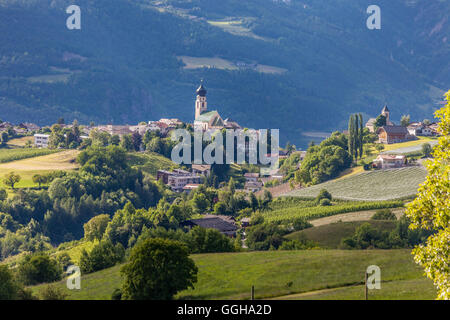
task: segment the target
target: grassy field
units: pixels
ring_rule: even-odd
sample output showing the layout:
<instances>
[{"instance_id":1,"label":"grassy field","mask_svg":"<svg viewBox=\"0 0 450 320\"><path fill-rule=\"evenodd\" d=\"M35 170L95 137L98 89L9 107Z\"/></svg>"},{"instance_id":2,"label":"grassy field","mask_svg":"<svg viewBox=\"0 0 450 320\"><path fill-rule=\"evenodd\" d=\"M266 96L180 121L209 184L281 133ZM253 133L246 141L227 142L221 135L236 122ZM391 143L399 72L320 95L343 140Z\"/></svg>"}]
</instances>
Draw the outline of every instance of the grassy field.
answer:
<instances>
[{"instance_id":1,"label":"grassy field","mask_svg":"<svg viewBox=\"0 0 450 320\"><path fill-rule=\"evenodd\" d=\"M386 282L381 284L381 290L369 290L368 299L371 300L431 300L436 298L436 291L431 280L423 278L424 279L403 280ZM364 285L355 285L353 286L349 286L337 288L320 290L311 292L283 296L274 298L278 300L364 300Z\"/></svg>"},{"instance_id":2,"label":"grassy field","mask_svg":"<svg viewBox=\"0 0 450 320\"><path fill-rule=\"evenodd\" d=\"M132 166L139 169L155 178L158 170L169 170L173 168L177 168L179 166L173 162L169 159L165 157L155 153L128 153L127 155L129 163Z\"/></svg>"},{"instance_id":3,"label":"grassy field","mask_svg":"<svg viewBox=\"0 0 450 320\"><path fill-rule=\"evenodd\" d=\"M37 187L37 185L32 182L32 176L36 174L45 174L53 171L66 170L73 170L78 168L78 166L75 162L75 159L79 151L75 150L68 150L64 151L61 151L54 153L36 157L4 163L0 164L0 187L5 187L3 179L6 174L12 171L21 176L21 181L14 187L19 188Z\"/></svg>"},{"instance_id":4,"label":"grassy field","mask_svg":"<svg viewBox=\"0 0 450 320\"><path fill-rule=\"evenodd\" d=\"M292 233L285 237L291 240L297 240L306 239L314 242L319 246L323 248L339 248L342 239L353 235L357 227L358 227L365 223L369 223L374 227L381 230L390 231L395 228L395 221L384 221L370 220L368 221L340 222L310 228L300 231Z\"/></svg>"},{"instance_id":5,"label":"grassy field","mask_svg":"<svg viewBox=\"0 0 450 320\"><path fill-rule=\"evenodd\" d=\"M7 142L7 145L11 147L24 147L28 141L32 142L34 141L34 137L32 136L23 136L25 137L16 138L12 139Z\"/></svg>"},{"instance_id":6,"label":"grassy field","mask_svg":"<svg viewBox=\"0 0 450 320\"><path fill-rule=\"evenodd\" d=\"M341 179L328 181L324 183L302 189L300 189L287 193L286 196L315 197L321 189L325 189L329 191L334 198L352 200L372 201L375 200L391 200L415 195L419 185L424 182L427 173L425 169L421 167L407 167L397 169L370 171L354 175Z\"/></svg>"},{"instance_id":7,"label":"grassy field","mask_svg":"<svg viewBox=\"0 0 450 320\"><path fill-rule=\"evenodd\" d=\"M364 272L369 265L377 265L381 268L382 288L378 294L379 298L394 297L398 299L420 296L431 300L435 293L430 288L429 282L424 281L423 270L413 262L410 250L312 250L308 251L274 251L241 253L201 254L192 256L199 269L198 282L193 289L182 291L176 297L180 299L249 299L251 285L255 285L255 298L259 299L283 296L332 288L338 288L359 285L363 283ZM58 282L57 286L61 287L68 294L70 299L110 299L112 291L121 286L120 265L95 273L82 276L81 290L67 290L64 281ZM405 296L405 287L399 289L395 286L391 286L388 290L384 290L384 283L391 283L401 281L411 281ZM38 292L44 285L32 287L33 292ZM431 292L427 296L423 297L424 292ZM345 292L345 296L349 296L349 292ZM358 297L355 291L354 296ZM334 298L339 299L339 295Z\"/></svg>"},{"instance_id":8,"label":"grassy field","mask_svg":"<svg viewBox=\"0 0 450 320\"><path fill-rule=\"evenodd\" d=\"M291 221L296 218L302 217L308 220L331 216L344 213L363 211L374 209L391 208L404 206L402 201L383 201L361 202L334 202L332 206L317 206L314 201L304 201L303 205L299 202L290 202L286 201L286 203L277 204L277 203L271 206L272 210L266 211L263 214L265 221L272 222L286 222Z\"/></svg>"}]
</instances>

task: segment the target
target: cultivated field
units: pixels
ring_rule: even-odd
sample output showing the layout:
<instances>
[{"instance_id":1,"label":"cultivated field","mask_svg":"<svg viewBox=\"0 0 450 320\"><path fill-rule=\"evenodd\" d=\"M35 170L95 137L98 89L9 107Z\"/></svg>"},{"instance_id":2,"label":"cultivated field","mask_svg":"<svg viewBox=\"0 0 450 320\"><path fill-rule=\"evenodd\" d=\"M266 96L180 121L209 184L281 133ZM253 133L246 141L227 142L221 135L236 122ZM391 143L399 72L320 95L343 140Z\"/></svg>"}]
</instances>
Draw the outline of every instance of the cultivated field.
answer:
<instances>
[{"instance_id":1,"label":"cultivated field","mask_svg":"<svg viewBox=\"0 0 450 320\"><path fill-rule=\"evenodd\" d=\"M255 286L255 299L270 298L334 288L348 289L352 292L344 291L341 295L348 297L362 298L363 288L354 287L362 284L364 272L369 265L378 265L382 271L382 289L376 292L377 298L383 298L408 299L412 297L419 297L423 299L435 299L435 292L430 282L424 278L422 269L414 263L410 250L307 250L305 251L276 251L237 253L207 254L192 255L192 257L199 269L198 282L193 290L186 290L178 294L176 298L185 299L249 299L251 285ZM56 284L67 293L69 299L110 299L114 289L121 287L122 280L119 272L121 265L94 273L82 276L81 285L81 290L67 290L65 280ZM33 292L37 293L44 285L32 287ZM388 284L398 283L409 283L400 287ZM333 295L338 300L341 292L337 291Z\"/></svg>"},{"instance_id":2,"label":"cultivated field","mask_svg":"<svg viewBox=\"0 0 450 320\"><path fill-rule=\"evenodd\" d=\"M321 189L325 189L329 191L334 198L350 200L372 201L377 200L391 200L415 195L420 184L425 181L427 171L421 167L408 167L396 169L372 171L362 173L336 180L332 180L324 183L306 188L288 192L285 196L315 197Z\"/></svg>"},{"instance_id":3,"label":"cultivated field","mask_svg":"<svg viewBox=\"0 0 450 320\"><path fill-rule=\"evenodd\" d=\"M1 149L0 150L0 163L5 163L18 160L30 158L40 156L47 155L53 153L57 152L56 151L48 149L23 148L15 148L9 149L3 148Z\"/></svg>"},{"instance_id":4,"label":"cultivated field","mask_svg":"<svg viewBox=\"0 0 450 320\"><path fill-rule=\"evenodd\" d=\"M402 201L382 201L360 202L353 201L349 202L334 202L332 206L317 206L314 201L305 201L303 205L302 202L287 203L284 205L270 206L274 209L264 212L263 214L265 221L272 222L288 222L298 218L304 218L308 220L332 216L339 214L354 212L365 211L373 209L392 208L404 206Z\"/></svg>"}]
</instances>

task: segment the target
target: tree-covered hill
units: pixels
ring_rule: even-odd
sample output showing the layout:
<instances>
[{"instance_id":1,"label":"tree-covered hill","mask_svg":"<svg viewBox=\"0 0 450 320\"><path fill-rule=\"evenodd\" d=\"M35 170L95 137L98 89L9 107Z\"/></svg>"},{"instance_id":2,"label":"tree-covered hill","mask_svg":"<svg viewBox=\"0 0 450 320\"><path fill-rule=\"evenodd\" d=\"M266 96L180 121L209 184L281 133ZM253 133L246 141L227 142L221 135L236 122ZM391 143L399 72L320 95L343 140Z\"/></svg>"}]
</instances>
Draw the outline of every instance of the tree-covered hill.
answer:
<instances>
[{"instance_id":1,"label":"tree-covered hill","mask_svg":"<svg viewBox=\"0 0 450 320\"><path fill-rule=\"evenodd\" d=\"M367 8L372 2L365 0L346 1L308 0L277 1L265 0L226 0L220 1L198 0L116 0L76 1L81 8L81 30L67 30L65 9L73 3L67 0L0 0L0 108L2 120L18 122L27 121L48 124L63 116L68 121L77 118L80 122L115 123L131 123L163 117L177 117L186 121L193 121L194 91L200 79L204 77L208 90L209 105L221 111L222 117L229 117L248 127L281 129L282 141L289 140L302 146L306 139L300 134L310 131L325 131L345 128L349 113L362 112L366 117L377 115L384 103L389 103L394 121L404 114L411 114L412 119L430 118L442 99L443 90L450 88L450 32L450 2L434 0L377 0L382 12L382 30L368 30L366 26ZM201 68L197 65L185 66L180 56L225 60L229 67L224 67L218 62L213 68Z\"/></svg>"}]
</instances>

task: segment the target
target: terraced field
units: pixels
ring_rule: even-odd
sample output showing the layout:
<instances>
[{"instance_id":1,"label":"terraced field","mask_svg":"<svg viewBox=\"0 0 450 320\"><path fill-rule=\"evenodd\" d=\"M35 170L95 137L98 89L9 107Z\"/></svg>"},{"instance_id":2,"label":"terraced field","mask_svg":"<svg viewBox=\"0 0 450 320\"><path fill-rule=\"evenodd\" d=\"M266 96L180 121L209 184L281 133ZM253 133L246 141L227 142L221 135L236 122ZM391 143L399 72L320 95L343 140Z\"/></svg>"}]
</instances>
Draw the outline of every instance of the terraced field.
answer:
<instances>
[{"instance_id":1,"label":"terraced field","mask_svg":"<svg viewBox=\"0 0 450 320\"><path fill-rule=\"evenodd\" d=\"M427 173L425 169L421 167L409 167L405 168L365 172L337 180L333 180L317 185L289 192L284 196L311 197L315 197L321 189L325 189L329 191L334 198L340 199L364 201L370 201L391 200L415 195L420 184L425 181Z\"/></svg>"}]
</instances>

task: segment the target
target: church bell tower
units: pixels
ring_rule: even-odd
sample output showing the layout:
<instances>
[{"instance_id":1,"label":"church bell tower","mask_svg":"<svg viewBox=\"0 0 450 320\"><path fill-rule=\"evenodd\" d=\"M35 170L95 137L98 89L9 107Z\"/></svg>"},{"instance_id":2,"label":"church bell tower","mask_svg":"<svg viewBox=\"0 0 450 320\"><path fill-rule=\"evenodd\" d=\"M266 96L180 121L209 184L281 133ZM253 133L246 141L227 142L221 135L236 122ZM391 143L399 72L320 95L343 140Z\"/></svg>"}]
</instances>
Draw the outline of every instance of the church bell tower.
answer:
<instances>
[{"instance_id":1,"label":"church bell tower","mask_svg":"<svg viewBox=\"0 0 450 320\"><path fill-rule=\"evenodd\" d=\"M203 85L203 80L199 87L196 91L197 96L195 104L195 119L197 119L202 113L206 112L207 108L206 94L207 92Z\"/></svg>"}]
</instances>

